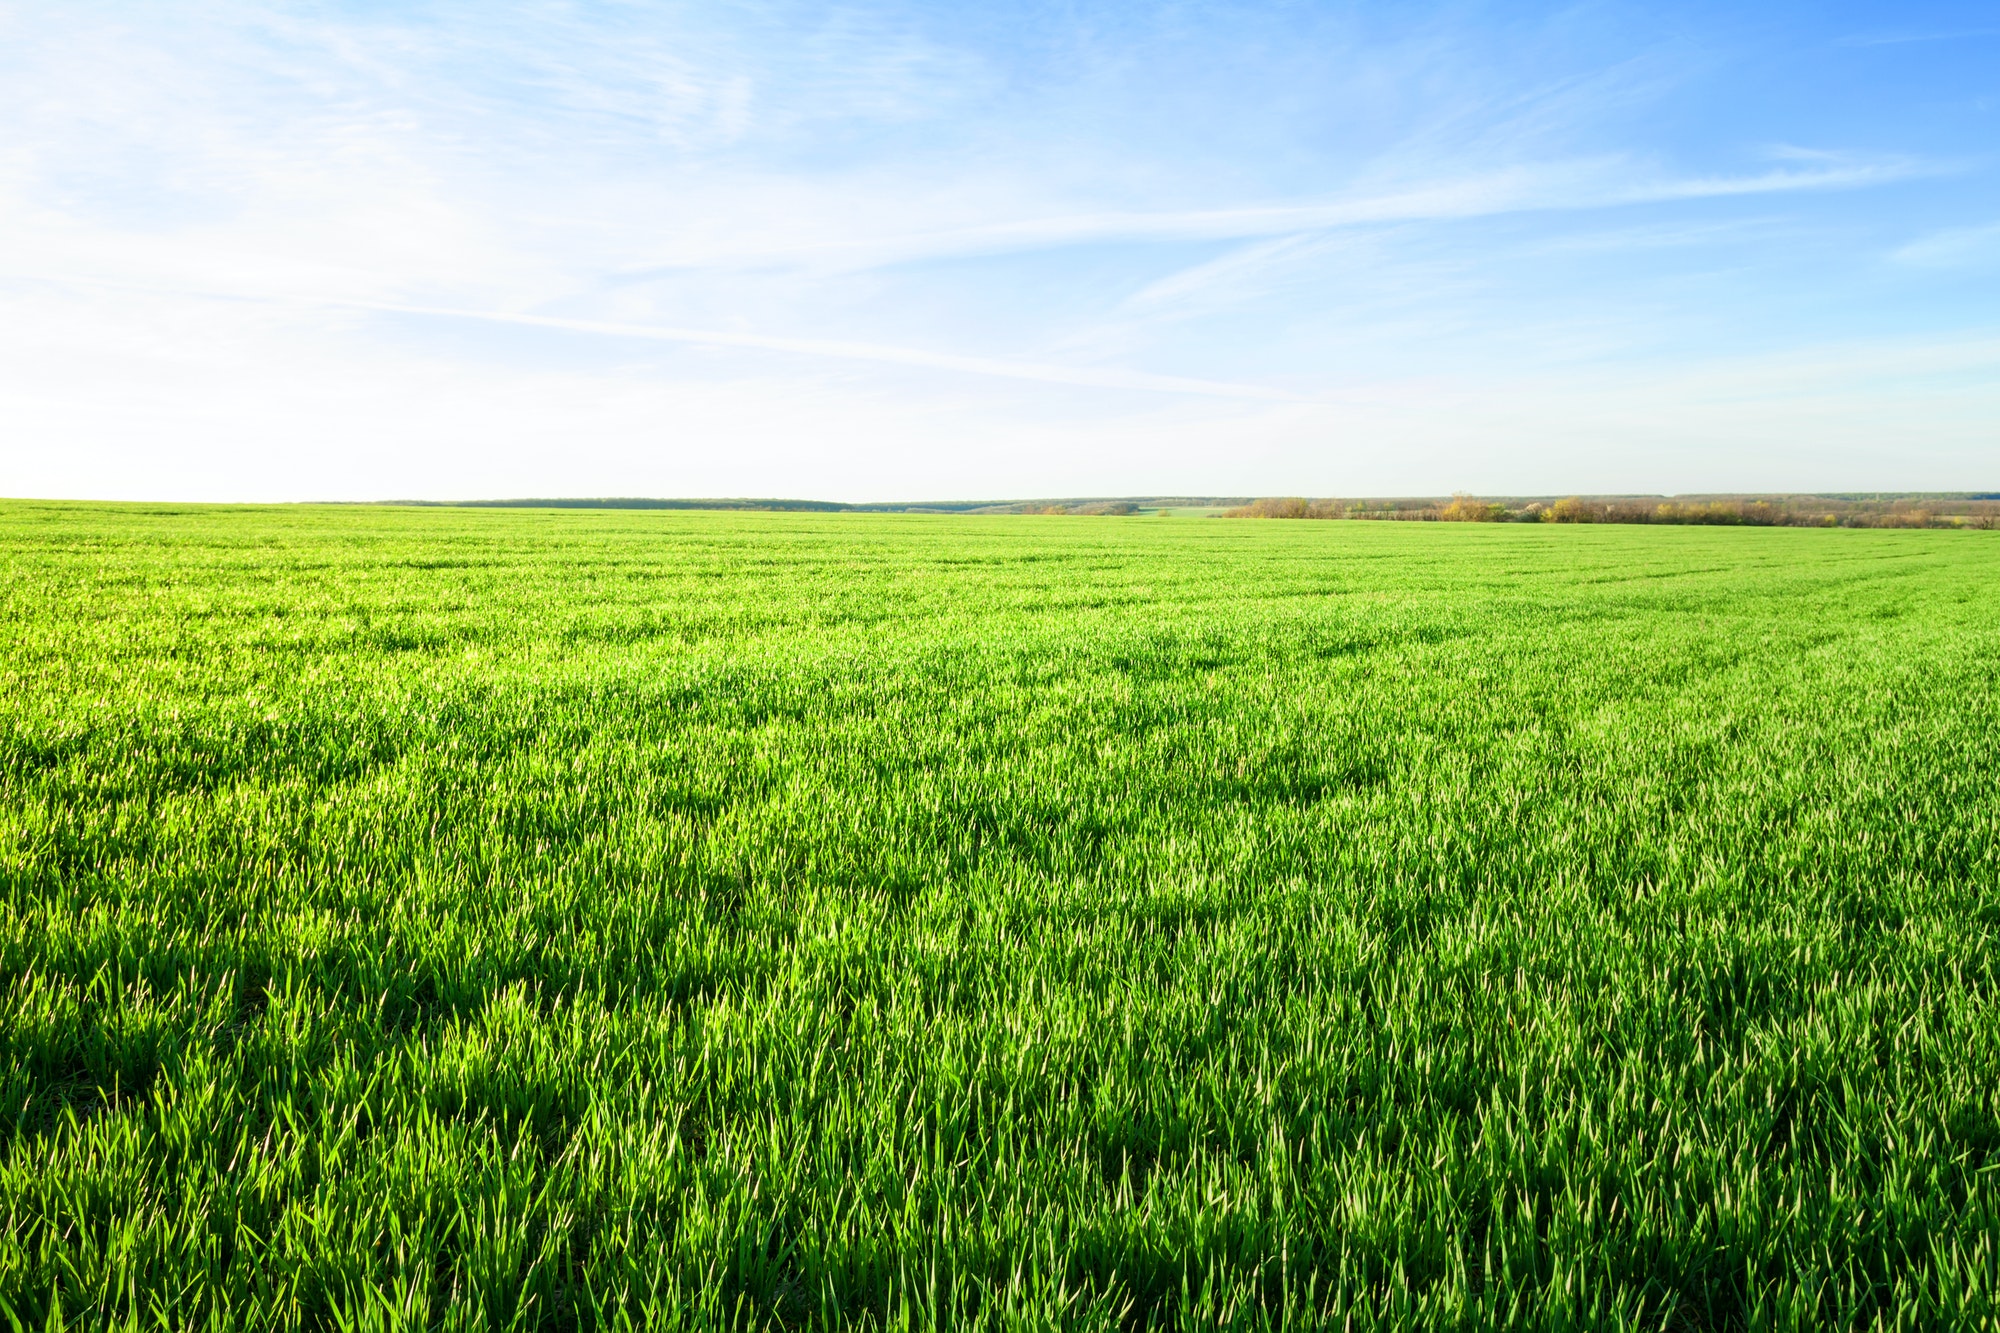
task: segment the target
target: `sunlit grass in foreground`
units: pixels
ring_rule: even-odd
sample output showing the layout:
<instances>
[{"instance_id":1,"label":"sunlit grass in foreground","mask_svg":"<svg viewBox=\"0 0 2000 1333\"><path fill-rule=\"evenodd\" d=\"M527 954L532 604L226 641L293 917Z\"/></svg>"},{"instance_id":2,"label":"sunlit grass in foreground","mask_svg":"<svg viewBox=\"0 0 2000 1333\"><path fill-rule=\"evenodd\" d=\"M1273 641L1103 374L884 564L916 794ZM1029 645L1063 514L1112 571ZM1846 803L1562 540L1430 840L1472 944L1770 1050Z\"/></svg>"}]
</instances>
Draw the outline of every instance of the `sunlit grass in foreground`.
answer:
<instances>
[{"instance_id":1,"label":"sunlit grass in foreground","mask_svg":"<svg viewBox=\"0 0 2000 1333\"><path fill-rule=\"evenodd\" d=\"M1995 1318L2000 1264L2000 539L1989 533L1244 523L1198 520L58 507L0 507L5 722L0 780L0 1319L262 1327L823 1325L1839 1328L1967 1326Z\"/></svg>"}]
</instances>

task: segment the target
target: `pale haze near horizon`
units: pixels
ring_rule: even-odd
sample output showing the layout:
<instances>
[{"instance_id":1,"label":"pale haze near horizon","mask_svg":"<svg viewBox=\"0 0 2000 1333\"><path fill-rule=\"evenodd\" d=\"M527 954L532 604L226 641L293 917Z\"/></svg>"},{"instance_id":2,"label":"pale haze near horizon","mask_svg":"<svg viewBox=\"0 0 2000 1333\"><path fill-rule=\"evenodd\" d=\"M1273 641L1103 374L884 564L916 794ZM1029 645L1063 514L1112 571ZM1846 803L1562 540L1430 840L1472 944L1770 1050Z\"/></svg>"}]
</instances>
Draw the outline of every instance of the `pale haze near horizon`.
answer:
<instances>
[{"instance_id":1,"label":"pale haze near horizon","mask_svg":"<svg viewBox=\"0 0 2000 1333\"><path fill-rule=\"evenodd\" d=\"M739 495L886 500L1129 494L1386 494L2000 488L2000 11L1983 4L1182 5L134 4L0 5L0 495L203 500Z\"/></svg>"}]
</instances>

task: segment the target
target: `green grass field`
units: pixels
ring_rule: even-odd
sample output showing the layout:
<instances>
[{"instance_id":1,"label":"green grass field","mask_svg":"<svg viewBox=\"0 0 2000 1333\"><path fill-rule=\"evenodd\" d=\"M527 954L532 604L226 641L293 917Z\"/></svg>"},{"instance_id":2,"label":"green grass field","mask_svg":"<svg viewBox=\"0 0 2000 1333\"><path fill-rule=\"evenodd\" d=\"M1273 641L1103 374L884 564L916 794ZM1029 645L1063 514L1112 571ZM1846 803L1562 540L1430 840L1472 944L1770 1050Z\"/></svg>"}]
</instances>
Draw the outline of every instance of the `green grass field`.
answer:
<instances>
[{"instance_id":1,"label":"green grass field","mask_svg":"<svg viewBox=\"0 0 2000 1333\"><path fill-rule=\"evenodd\" d=\"M1986 533L623 512L92 507L0 505L5 709L0 794L0 1327L588 1327L1995 1328L2000 1297L2000 535Z\"/></svg>"}]
</instances>

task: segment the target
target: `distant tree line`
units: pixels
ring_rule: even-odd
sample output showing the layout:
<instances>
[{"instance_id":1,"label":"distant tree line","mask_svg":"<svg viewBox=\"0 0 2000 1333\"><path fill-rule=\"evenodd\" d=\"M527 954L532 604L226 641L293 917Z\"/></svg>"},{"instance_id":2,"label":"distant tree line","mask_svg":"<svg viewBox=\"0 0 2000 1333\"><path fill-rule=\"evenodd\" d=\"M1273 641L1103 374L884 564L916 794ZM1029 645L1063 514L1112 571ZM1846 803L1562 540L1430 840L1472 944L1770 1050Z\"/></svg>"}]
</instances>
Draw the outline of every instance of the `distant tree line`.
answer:
<instances>
[{"instance_id":1,"label":"distant tree line","mask_svg":"<svg viewBox=\"0 0 2000 1333\"><path fill-rule=\"evenodd\" d=\"M554 497L537 498L443 501L414 499L377 502L397 506L473 508L685 510L763 512L956 514L967 515L1035 514L1098 516L1126 516L1177 508L1207 508L1242 503L1242 497L1186 497L1104 498L1016 501L958 501L858 503L768 498L739 498Z\"/></svg>"},{"instance_id":2,"label":"distant tree line","mask_svg":"<svg viewBox=\"0 0 2000 1333\"><path fill-rule=\"evenodd\" d=\"M1165 513L1174 509L1220 509L1223 517L1332 520L1666 524L1753 526L1914 528L2000 528L2000 493L1944 493L1777 495L1538 497L1478 497L1460 492L1446 499L1431 497L1372 499L1269 497L1255 499L1198 497L852 504L826 501L767 499L556 498L443 502L395 501L387 503L492 508L647 509L994 515L1124 516Z\"/></svg>"},{"instance_id":3,"label":"distant tree line","mask_svg":"<svg viewBox=\"0 0 2000 1333\"><path fill-rule=\"evenodd\" d=\"M2000 495L1791 495L1670 498L1573 496L1557 499L1483 499L1459 492L1447 500L1427 499L1352 500L1267 497L1224 511L1224 518L1342 519L1392 521L1602 523L1751 526L1907 528L2000 528Z\"/></svg>"},{"instance_id":4,"label":"distant tree line","mask_svg":"<svg viewBox=\"0 0 2000 1333\"><path fill-rule=\"evenodd\" d=\"M1004 512L1025 514L1098 516L1130 516L1140 512L1140 506L1130 501L1099 501L1075 504L1060 502L1045 504L1026 503L1007 507Z\"/></svg>"}]
</instances>

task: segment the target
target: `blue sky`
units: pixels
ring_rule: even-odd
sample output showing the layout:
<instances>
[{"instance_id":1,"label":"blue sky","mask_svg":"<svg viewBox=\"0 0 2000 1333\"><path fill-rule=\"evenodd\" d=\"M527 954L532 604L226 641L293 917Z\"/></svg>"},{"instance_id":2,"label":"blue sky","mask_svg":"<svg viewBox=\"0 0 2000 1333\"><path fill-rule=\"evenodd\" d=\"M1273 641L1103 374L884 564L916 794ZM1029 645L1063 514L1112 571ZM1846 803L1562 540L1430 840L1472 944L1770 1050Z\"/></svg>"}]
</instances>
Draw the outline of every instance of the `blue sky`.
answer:
<instances>
[{"instance_id":1,"label":"blue sky","mask_svg":"<svg viewBox=\"0 0 2000 1333\"><path fill-rule=\"evenodd\" d=\"M1298 494L2000 488L2000 5L1986 3L1498 4L120 4L0 5L0 494L204 499L743 494L873 499L1183 493Z\"/></svg>"}]
</instances>

